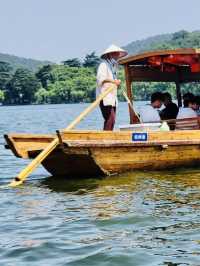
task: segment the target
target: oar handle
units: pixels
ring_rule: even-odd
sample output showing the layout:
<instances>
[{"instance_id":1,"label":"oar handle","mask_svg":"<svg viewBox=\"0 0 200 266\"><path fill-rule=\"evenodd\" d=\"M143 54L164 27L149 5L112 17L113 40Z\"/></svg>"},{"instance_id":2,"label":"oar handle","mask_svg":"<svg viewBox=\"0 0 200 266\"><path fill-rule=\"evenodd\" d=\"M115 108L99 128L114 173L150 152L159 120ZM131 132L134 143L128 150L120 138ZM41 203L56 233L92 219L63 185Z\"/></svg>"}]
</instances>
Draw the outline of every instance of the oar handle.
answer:
<instances>
[{"instance_id":1,"label":"oar handle","mask_svg":"<svg viewBox=\"0 0 200 266\"><path fill-rule=\"evenodd\" d=\"M19 185L23 183L24 181L33 170L38 167L39 164L56 148L59 142L58 138L55 138L36 158L31 161L26 168L22 170L19 174L9 185L9 186L14 187ZM64 131L73 129L79 122L97 106L103 98L109 94L115 87L116 89L116 85L113 85L99 95L99 97L82 112L75 120L71 122L69 126L64 129L66 130Z\"/></svg>"},{"instance_id":2,"label":"oar handle","mask_svg":"<svg viewBox=\"0 0 200 266\"><path fill-rule=\"evenodd\" d=\"M117 86L113 84L113 85L99 95L99 97L83 111L75 120L70 123L68 127L63 130L65 131L70 130L74 128L78 123L98 105L104 97L108 95L115 87L116 90Z\"/></svg>"}]
</instances>

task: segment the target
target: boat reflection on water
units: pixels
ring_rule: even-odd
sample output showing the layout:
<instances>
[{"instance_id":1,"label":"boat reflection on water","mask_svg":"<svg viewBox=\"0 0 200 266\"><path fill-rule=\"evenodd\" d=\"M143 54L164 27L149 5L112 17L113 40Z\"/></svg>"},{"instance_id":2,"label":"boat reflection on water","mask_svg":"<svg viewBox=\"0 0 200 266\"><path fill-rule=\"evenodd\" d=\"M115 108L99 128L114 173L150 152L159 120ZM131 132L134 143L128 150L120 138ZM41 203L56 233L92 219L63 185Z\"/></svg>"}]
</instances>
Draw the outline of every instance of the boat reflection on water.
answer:
<instances>
[{"instance_id":1,"label":"boat reflection on water","mask_svg":"<svg viewBox=\"0 0 200 266\"><path fill-rule=\"evenodd\" d=\"M191 208L194 210L200 209L200 169L180 169L175 171L149 172L142 171L126 173L122 175L108 177L96 179L67 179L51 177L45 179L41 181L40 186L48 188L52 191L66 193L67 199L71 194L71 197L75 197L86 203L81 207L89 210L93 217L100 218L109 218L123 214L128 213L150 213L156 216L168 216L170 211L181 212L182 207L184 213L184 205L186 209Z\"/></svg>"}]
</instances>

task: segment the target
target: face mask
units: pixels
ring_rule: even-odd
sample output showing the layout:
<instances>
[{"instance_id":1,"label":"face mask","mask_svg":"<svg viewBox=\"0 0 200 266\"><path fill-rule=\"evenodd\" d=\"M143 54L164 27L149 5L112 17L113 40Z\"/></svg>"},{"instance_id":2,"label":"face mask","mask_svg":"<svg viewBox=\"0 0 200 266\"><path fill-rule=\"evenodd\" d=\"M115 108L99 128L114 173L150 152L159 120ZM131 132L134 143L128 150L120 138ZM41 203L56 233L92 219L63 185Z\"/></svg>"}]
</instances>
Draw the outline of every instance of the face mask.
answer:
<instances>
[{"instance_id":1,"label":"face mask","mask_svg":"<svg viewBox=\"0 0 200 266\"><path fill-rule=\"evenodd\" d=\"M112 58L110 59L112 60L110 60L113 66L118 66L118 63L116 59Z\"/></svg>"},{"instance_id":2,"label":"face mask","mask_svg":"<svg viewBox=\"0 0 200 266\"><path fill-rule=\"evenodd\" d=\"M106 60L108 63L112 65L112 67L117 67L118 65L118 64L117 60L109 56Z\"/></svg>"},{"instance_id":3,"label":"face mask","mask_svg":"<svg viewBox=\"0 0 200 266\"><path fill-rule=\"evenodd\" d=\"M113 58L107 58L106 60L110 66L113 74L113 78L116 79L117 77L117 71L118 65L117 60L116 60Z\"/></svg>"}]
</instances>

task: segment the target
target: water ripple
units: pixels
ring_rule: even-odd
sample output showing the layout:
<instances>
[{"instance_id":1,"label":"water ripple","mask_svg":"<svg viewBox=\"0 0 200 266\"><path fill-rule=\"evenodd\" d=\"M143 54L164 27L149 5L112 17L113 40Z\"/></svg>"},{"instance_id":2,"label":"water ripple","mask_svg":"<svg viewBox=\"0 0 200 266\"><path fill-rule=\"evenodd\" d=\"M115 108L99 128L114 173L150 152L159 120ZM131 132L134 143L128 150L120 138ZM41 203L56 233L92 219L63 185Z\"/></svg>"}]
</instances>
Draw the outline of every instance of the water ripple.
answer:
<instances>
[{"instance_id":1,"label":"water ripple","mask_svg":"<svg viewBox=\"0 0 200 266\"><path fill-rule=\"evenodd\" d=\"M72 180L66 180L49 177L46 171L41 167L29 177L25 185L15 189L0 189L1 200L0 209L0 265L11 266L15 265L24 266L68 265L75 266L89 265L93 266L144 265L155 266L200 265L200 169L182 169L174 171L158 172L137 172L125 174L120 176L102 179ZM8 132L29 132L42 133L53 132L58 128L64 128L86 105L50 105L44 106L1 107L0 148L0 162L1 184L7 183L27 164L27 160L19 160L12 155L9 150L4 149L4 141L2 135ZM99 128L102 123L100 114L97 109L94 114L80 124L80 128L94 127ZM124 103L119 108L118 124L123 122L127 114Z\"/></svg>"}]
</instances>

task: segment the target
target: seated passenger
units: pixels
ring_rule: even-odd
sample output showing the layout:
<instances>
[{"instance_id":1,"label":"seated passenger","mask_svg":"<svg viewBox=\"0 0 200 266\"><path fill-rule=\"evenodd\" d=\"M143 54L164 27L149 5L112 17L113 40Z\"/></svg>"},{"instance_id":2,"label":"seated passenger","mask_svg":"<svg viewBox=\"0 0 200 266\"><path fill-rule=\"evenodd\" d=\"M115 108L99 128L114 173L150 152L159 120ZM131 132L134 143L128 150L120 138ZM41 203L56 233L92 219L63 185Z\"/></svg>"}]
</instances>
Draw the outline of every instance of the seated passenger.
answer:
<instances>
[{"instance_id":1,"label":"seated passenger","mask_svg":"<svg viewBox=\"0 0 200 266\"><path fill-rule=\"evenodd\" d=\"M195 96L196 108L195 110L198 116L200 116L200 96L198 95L199 96Z\"/></svg>"},{"instance_id":2,"label":"seated passenger","mask_svg":"<svg viewBox=\"0 0 200 266\"><path fill-rule=\"evenodd\" d=\"M156 92L152 94L151 99L151 104L148 104L144 106L140 107L139 113L141 121L144 122L158 122L160 121L160 117L158 111L158 109L162 106L163 100L163 98L162 93L158 92Z\"/></svg>"},{"instance_id":3,"label":"seated passenger","mask_svg":"<svg viewBox=\"0 0 200 266\"><path fill-rule=\"evenodd\" d=\"M170 94L171 93L165 92L167 93L163 93L163 99L165 107L160 113L160 116L162 120L176 119L177 115L179 110L177 105L176 104L172 102L172 98Z\"/></svg>"},{"instance_id":4,"label":"seated passenger","mask_svg":"<svg viewBox=\"0 0 200 266\"><path fill-rule=\"evenodd\" d=\"M183 97L183 101L186 100L193 99L195 97L193 93L189 92L188 92L184 94Z\"/></svg>"},{"instance_id":5,"label":"seated passenger","mask_svg":"<svg viewBox=\"0 0 200 266\"><path fill-rule=\"evenodd\" d=\"M190 97L184 99L183 103L184 105L184 107L179 109L179 110L177 118L178 119L190 118L197 117L197 113L195 112L196 106L196 101L194 96L190 96Z\"/></svg>"}]
</instances>

